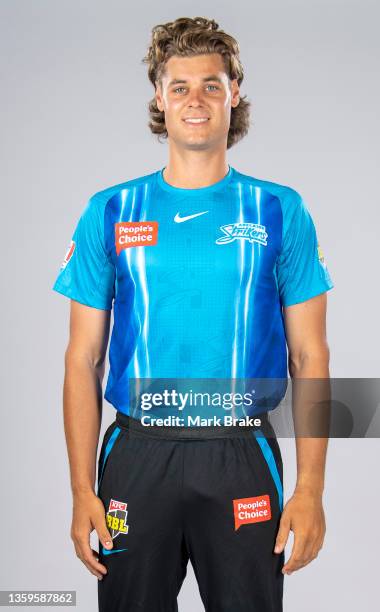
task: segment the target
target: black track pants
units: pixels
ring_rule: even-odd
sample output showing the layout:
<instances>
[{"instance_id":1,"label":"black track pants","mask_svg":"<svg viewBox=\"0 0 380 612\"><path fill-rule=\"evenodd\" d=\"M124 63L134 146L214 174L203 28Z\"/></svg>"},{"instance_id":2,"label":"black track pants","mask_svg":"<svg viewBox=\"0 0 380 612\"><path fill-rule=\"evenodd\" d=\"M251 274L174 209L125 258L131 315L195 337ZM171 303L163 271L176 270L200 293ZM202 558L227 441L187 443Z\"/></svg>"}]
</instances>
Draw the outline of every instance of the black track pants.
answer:
<instances>
[{"instance_id":1,"label":"black track pants","mask_svg":"<svg viewBox=\"0 0 380 612\"><path fill-rule=\"evenodd\" d=\"M147 427L117 411L116 419L105 432L99 459L98 494L104 505L108 528L113 538L113 549L107 552L100 544L99 559L107 568L107 573L98 584L99 612L176 612L178 594L185 576L188 559L192 563L206 612L282 612L282 607L284 554L273 553L282 507L282 461L279 445L269 421L264 417L260 429L244 428L198 428L192 432L192 438L187 438L174 428Z\"/></svg>"}]
</instances>

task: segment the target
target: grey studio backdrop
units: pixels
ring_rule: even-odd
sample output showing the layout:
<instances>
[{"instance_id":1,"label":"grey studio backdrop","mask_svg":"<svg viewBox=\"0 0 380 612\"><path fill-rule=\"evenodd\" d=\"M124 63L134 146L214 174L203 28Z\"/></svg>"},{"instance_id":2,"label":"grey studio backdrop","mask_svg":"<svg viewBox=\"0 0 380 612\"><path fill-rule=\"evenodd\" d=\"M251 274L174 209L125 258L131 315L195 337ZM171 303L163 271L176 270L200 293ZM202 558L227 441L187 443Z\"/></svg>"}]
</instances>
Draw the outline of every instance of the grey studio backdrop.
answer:
<instances>
[{"instance_id":1,"label":"grey studio backdrop","mask_svg":"<svg viewBox=\"0 0 380 612\"><path fill-rule=\"evenodd\" d=\"M379 377L378 274L378 244L379 208L378 183L379 124L378 35L379 8L374 0L296 0L177 2L77 1L2 0L1 9L2 139L2 301L1 522L2 528L0 589L76 590L78 611L97 610L96 580L76 557L69 534L72 508L61 404L64 352L68 337L69 300L50 290L74 228L89 196L100 189L153 171L165 165L168 146L159 144L147 128L147 104L153 92L141 60L147 48L151 26L186 15L213 17L239 40L246 77L241 90L252 102L252 127L248 136L229 152L229 162L242 172L296 187L309 206L335 287L328 295L328 332L332 377ZM327 530L325 545L317 560L285 580L284 610L295 612L344 609L348 612L374 610L378 600L378 566L377 521L380 496L376 482L380 443L377 439L330 440L325 495ZM179 598L180 612L197 612L203 609L191 565ZM295 448L293 439L280 439L285 467L285 497L291 494L295 481ZM105 402L102 434L114 417L114 408Z\"/></svg>"}]
</instances>

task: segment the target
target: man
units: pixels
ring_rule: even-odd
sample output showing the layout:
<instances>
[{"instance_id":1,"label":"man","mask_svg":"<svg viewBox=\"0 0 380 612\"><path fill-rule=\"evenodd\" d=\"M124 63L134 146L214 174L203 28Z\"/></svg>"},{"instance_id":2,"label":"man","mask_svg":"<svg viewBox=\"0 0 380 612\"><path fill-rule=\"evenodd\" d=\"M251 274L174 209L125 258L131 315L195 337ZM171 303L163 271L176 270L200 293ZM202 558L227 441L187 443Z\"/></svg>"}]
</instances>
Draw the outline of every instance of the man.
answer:
<instances>
[{"instance_id":1,"label":"man","mask_svg":"<svg viewBox=\"0 0 380 612\"><path fill-rule=\"evenodd\" d=\"M65 355L64 416L74 502L71 534L78 557L97 578L100 611L174 612L189 558L193 565L206 611L275 612L282 610L283 578L313 560L322 546L325 529L322 501L326 439L297 439L297 484L293 495L283 508L281 452L261 404L262 427L214 426L144 426L141 411L133 407L130 380L201 379L287 379L287 342L291 378L329 378L329 353L325 331L326 293L333 285L319 246L313 221L301 196L292 188L240 173L227 163L226 151L248 132L249 103L239 95L243 74L237 42L212 20L183 18L154 28L151 45L145 59L156 94L149 107L151 131L169 140L169 162L163 169L93 194L79 221L53 289L71 298L70 340ZM116 418L104 435L98 466L98 492L95 491L96 456L101 419L102 383L112 307L114 319L110 349L110 372L104 397L117 409ZM284 565L284 549L291 529L294 533L293 551ZM89 536L94 528L99 538L99 553L90 548ZM280 389L272 406L277 405L284 392ZM158 407L150 415L161 414Z\"/></svg>"}]
</instances>

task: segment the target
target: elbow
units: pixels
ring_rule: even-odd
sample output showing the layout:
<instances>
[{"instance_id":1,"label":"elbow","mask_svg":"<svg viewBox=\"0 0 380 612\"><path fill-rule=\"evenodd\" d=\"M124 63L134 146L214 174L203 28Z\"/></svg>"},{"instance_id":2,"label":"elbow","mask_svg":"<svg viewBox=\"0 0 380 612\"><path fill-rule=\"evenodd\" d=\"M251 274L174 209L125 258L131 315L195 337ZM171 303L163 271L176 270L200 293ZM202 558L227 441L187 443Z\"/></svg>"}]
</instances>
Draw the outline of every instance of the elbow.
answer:
<instances>
[{"instance_id":1,"label":"elbow","mask_svg":"<svg viewBox=\"0 0 380 612\"><path fill-rule=\"evenodd\" d=\"M310 377L329 377L330 351L327 341L316 347L310 347L296 353L289 353L289 362L288 360L289 373L291 377L301 376Z\"/></svg>"},{"instance_id":2,"label":"elbow","mask_svg":"<svg viewBox=\"0 0 380 612\"><path fill-rule=\"evenodd\" d=\"M71 370L85 367L92 370L98 375L100 379L103 379L105 368L105 355L91 351L78 347L71 343L69 343L65 352L64 358L65 368L66 372Z\"/></svg>"}]
</instances>

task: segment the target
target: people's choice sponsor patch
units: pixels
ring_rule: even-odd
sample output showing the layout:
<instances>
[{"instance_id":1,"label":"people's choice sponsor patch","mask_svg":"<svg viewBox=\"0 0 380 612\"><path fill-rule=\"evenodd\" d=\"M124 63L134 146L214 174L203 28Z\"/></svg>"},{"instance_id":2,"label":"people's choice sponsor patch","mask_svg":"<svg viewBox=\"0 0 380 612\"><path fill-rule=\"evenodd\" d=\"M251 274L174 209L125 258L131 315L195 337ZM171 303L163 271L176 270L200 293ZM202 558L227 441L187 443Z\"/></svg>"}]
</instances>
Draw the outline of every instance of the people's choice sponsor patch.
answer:
<instances>
[{"instance_id":1,"label":"people's choice sponsor patch","mask_svg":"<svg viewBox=\"0 0 380 612\"><path fill-rule=\"evenodd\" d=\"M157 243L158 231L158 222L154 221L143 221L139 222L120 222L115 224L115 243L117 256L121 251L127 248L137 246L152 246Z\"/></svg>"},{"instance_id":2,"label":"people's choice sponsor patch","mask_svg":"<svg viewBox=\"0 0 380 612\"><path fill-rule=\"evenodd\" d=\"M269 495L263 495L249 498L234 499L233 503L235 523L235 530L239 529L241 525L266 521L271 520L271 508Z\"/></svg>"},{"instance_id":3,"label":"people's choice sponsor patch","mask_svg":"<svg viewBox=\"0 0 380 612\"><path fill-rule=\"evenodd\" d=\"M67 265L71 258L74 252L75 248L75 241L71 240L70 244L64 257L64 259L61 266L61 269L64 269Z\"/></svg>"}]
</instances>

